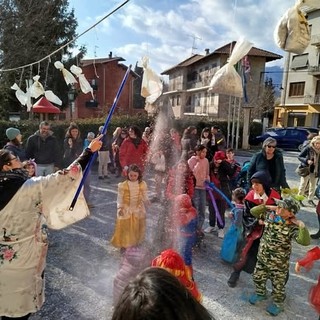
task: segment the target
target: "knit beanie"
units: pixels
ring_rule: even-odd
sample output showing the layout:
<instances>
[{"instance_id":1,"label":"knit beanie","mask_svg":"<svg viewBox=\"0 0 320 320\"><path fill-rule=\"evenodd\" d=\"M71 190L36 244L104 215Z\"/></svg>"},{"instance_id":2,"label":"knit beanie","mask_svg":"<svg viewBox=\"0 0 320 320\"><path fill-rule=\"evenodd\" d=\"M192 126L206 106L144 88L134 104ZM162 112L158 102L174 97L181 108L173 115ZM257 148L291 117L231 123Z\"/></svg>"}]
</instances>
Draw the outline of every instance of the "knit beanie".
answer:
<instances>
[{"instance_id":1,"label":"knit beanie","mask_svg":"<svg viewBox=\"0 0 320 320\"><path fill-rule=\"evenodd\" d=\"M226 158L225 152L223 151L217 151L214 155L214 159L215 161L220 160L225 160Z\"/></svg>"},{"instance_id":2,"label":"knit beanie","mask_svg":"<svg viewBox=\"0 0 320 320\"><path fill-rule=\"evenodd\" d=\"M20 133L20 130L16 128L11 127L6 130L6 134L7 138L11 141L15 139Z\"/></svg>"}]
</instances>

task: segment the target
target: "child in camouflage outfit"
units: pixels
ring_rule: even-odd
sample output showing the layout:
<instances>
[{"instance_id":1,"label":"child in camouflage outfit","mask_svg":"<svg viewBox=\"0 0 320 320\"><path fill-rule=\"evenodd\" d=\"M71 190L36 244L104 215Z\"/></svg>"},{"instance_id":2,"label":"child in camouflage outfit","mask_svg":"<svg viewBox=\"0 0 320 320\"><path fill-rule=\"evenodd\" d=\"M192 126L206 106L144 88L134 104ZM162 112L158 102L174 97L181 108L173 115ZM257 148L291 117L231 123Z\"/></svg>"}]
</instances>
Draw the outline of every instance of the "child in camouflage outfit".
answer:
<instances>
[{"instance_id":1,"label":"child in camouflage outfit","mask_svg":"<svg viewBox=\"0 0 320 320\"><path fill-rule=\"evenodd\" d=\"M269 278L272 284L272 294L273 302L267 307L266 311L271 315L275 316L284 310L285 290L285 286L287 281L289 270L289 263L292 247L291 241L294 239L300 244L306 246L310 244L310 236L308 231L303 222L295 218L296 213L300 210L300 205L294 198L290 197L281 200L275 199L277 206L267 206L263 205L252 208L250 213L255 217L263 220L265 225L264 232L260 243L256 266L253 275L253 279L256 288L255 293L249 298L249 302L254 305L258 302L266 299L266 283Z\"/></svg>"}]
</instances>

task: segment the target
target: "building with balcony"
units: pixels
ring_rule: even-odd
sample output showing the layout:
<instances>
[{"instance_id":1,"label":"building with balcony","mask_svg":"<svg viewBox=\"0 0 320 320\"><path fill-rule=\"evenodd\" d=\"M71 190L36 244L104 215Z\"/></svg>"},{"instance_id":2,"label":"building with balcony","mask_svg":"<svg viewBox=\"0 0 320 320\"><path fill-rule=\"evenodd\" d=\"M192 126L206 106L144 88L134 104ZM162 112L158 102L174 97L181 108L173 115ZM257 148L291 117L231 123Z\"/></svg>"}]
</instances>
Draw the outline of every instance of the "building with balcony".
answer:
<instances>
[{"instance_id":1,"label":"building with balcony","mask_svg":"<svg viewBox=\"0 0 320 320\"><path fill-rule=\"evenodd\" d=\"M234 41L210 53L208 48L205 51L205 55L195 54L174 66L162 72L162 75L169 75L169 81L168 91L162 94L167 97L175 118L182 118L189 115L205 116L211 119L218 118L227 119L230 103L235 103L229 96L208 92L210 82L215 73L224 65L227 63L227 60L235 46L236 42ZM243 99L239 99L238 103L242 106L248 106L253 107L257 106L257 102L264 89L265 83L264 84L265 66L269 62L283 57L279 55L259 48L252 47L247 56L249 64L250 71L246 73L246 77L247 81L246 85L247 101ZM239 71L242 66L239 62Z\"/></svg>"},{"instance_id":2,"label":"building with balcony","mask_svg":"<svg viewBox=\"0 0 320 320\"><path fill-rule=\"evenodd\" d=\"M284 72L282 84L281 103L275 107L273 126L303 126L320 127L320 119L319 115L320 111L320 9L316 9L309 7L302 8L307 14L308 21L311 32L311 40L309 45L303 54L286 53L284 67Z\"/></svg>"}]
</instances>

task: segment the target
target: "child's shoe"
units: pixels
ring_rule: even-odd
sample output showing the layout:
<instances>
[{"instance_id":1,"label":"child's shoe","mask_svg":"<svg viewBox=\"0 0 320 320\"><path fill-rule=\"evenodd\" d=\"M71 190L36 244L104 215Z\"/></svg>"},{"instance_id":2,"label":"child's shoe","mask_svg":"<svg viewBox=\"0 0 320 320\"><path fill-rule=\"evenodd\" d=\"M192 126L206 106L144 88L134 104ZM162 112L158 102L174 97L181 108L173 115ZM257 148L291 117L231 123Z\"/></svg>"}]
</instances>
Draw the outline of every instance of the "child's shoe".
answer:
<instances>
[{"instance_id":1,"label":"child's shoe","mask_svg":"<svg viewBox=\"0 0 320 320\"><path fill-rule=\"evenodd\" d=\"M255 305L255 304L264 300L266 300L266 296L265 295L261 296L263 295L252 294L249 298L249 303L253 305Z\"/></svg>"},{"instance_id":2,"label":"child's shoe","mask_svg":"<svg viewBox=\"0 0 320 320\"><path fill-rule=\"evenodd\" d=\"M273 316L276 316L283 311L284 311L284 308L279 306L274 303L273 303L269 305L268 306L266 309L267 313L268 313Z\"/></svg>"}]
</instances>

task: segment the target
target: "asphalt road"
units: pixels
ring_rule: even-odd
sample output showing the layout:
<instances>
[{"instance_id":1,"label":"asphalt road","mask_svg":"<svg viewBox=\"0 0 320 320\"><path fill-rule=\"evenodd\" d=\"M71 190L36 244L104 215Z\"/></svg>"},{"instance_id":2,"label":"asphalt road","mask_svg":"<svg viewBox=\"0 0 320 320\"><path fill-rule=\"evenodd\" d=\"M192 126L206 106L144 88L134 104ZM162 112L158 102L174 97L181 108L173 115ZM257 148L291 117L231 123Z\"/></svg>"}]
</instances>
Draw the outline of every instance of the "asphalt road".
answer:
<instances>
[{"instance_id":1,"label":"asphalt road","mask_svg":"<svg viewBox=\"0 0 320 320\"><path fill-rule=\"evenodd\" d=\"M94 170L91 183L92 185L92 202L95 206L91 211L91 216L85 220L73 226L60 231L51 231L49 251L46 272L46 301L42 309L29 319L34 320L60 320L64 319L73 320L97 320L110 319L112 314L112 292L113 278L117 271L120 259L119 251L113 248L109 243L114 227L116 207L117 183L122 180L113 176L107 180L98 180ZM193 262L195 279L204 297L203 303L212 313L216 319L248 319L259 320L272 318L265 313L266 302L258 306L251 306L247 301L248 295L255 291L250 274L242 273L237 288L229 288L226 283L232 269L230 265L224 264L219 257L221 241L216 234L210 234L205 237L205 246L194 252ZM320 262L316 263L313 270L298 275L294 273L294 267L295 261L303 256L306 251L316 245L320 245L320 240L313 240L312 245L306 248L294 243L290 266L290 276L287 286L287 295L285 311L276 318L280 320L289 319L319 319L316 313L309 305L307 299L310 286L315 283L319 273ZM154 245L154 256L158 255L157 248L161 250L161 244L157 242L158 222L162 212L162 203L157 203L148 208L147 231L147 237ZM291 187L298 186L299 180L294 171L298 164L296 152L285 152L285 161L288 182ZM301 210L298 217L304 221L311 232L316 232L317 222L314 208L306 207ZM239 153L237 158L240 163L250 159L250 154L245 152ZM153 181L148 179L151 197L153 194Z\"/></svg>"}]
</instances>

